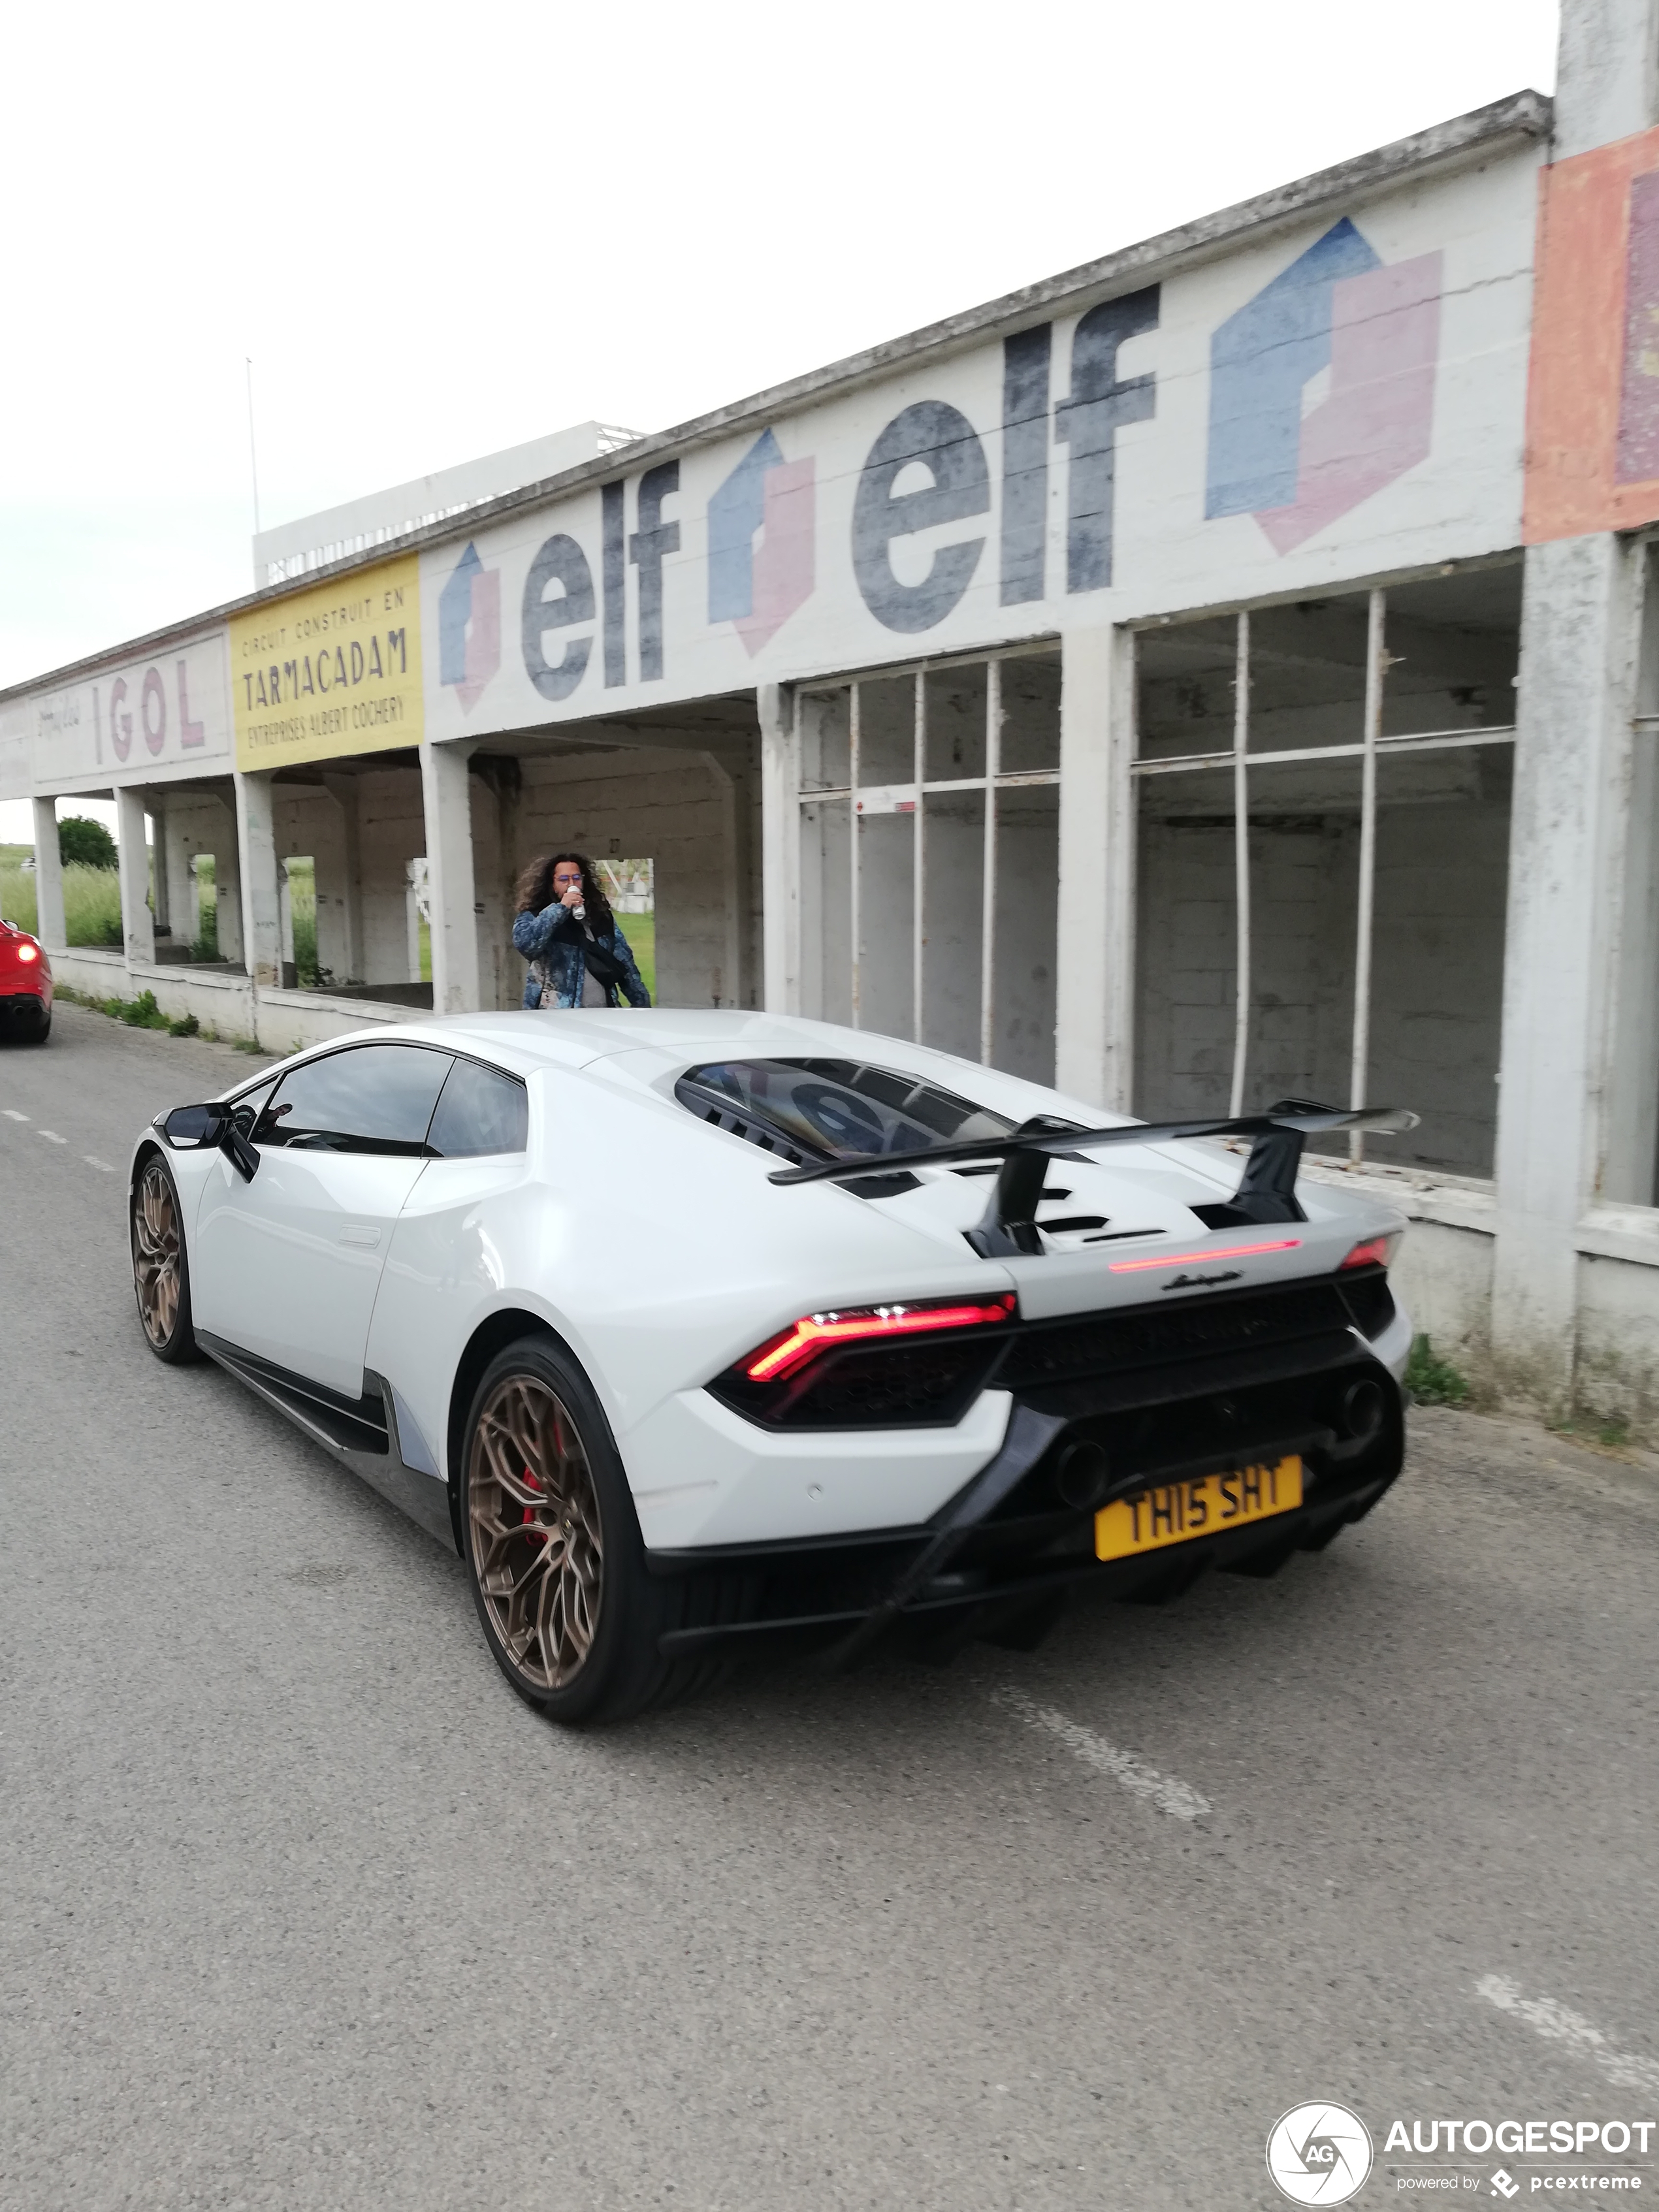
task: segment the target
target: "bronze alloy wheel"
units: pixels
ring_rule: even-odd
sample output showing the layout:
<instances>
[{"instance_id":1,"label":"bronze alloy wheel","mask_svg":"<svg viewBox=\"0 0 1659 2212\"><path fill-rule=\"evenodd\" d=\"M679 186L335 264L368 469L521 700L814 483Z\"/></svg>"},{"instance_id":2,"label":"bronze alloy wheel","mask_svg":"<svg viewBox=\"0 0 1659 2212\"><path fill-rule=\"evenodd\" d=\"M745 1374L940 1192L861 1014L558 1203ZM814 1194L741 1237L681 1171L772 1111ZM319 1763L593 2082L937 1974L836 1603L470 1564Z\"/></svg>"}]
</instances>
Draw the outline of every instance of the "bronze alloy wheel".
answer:
<instances>
[{"instance_id":1,"label":"bronze alloy wheel","mask_svg":"<svg viewBox=\"0 0 1659 2212\"><path fill-rule=\"evenodd\" d=\"M564 1689L580 1673L593 1644L604 1592L604 1541L597 1492L582 1438L565 1403L550 1385L535 1375L520 1372L505 1376L487 1395L475 1422L467 1468L467 1508L477 1583L496 1640L528 1688L543 1692Z\"/></svg>"},{"instance_id":2,"label":"bronze alloy wheel","mask_svg":"<svg viewBox=\"0 0 1659 2212\"><path fill-rule=\"evenodd\" d=\"M181 1283L181 1242L176 1200L171 1179L159 1158L152 1157L143 1170L132 1211L133 1261L137 1302L143 1325L152 1345L161 1350L173 1339L179 1321Z\"/></svg>"}]
</instances>

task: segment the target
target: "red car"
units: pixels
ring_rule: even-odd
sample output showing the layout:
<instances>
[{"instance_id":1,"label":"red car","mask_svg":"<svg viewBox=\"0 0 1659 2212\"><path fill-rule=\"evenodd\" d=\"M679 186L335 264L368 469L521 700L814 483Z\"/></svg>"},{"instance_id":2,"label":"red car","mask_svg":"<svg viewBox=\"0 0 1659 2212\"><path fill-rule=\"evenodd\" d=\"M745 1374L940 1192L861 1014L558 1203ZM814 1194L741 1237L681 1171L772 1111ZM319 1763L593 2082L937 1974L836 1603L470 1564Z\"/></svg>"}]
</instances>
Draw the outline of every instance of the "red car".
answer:
<instances>
[{"instance_id":1,"label":"red car","mask_svg":"<svg viewBox=\"0 0 1659 2212\"><path fill-rule=\"evenodd\" d=\"M14 924L0 919L0 1034L41 1043L50 1035L53 988L49 960L39 940Z\"/></svg>"}]
</instances>

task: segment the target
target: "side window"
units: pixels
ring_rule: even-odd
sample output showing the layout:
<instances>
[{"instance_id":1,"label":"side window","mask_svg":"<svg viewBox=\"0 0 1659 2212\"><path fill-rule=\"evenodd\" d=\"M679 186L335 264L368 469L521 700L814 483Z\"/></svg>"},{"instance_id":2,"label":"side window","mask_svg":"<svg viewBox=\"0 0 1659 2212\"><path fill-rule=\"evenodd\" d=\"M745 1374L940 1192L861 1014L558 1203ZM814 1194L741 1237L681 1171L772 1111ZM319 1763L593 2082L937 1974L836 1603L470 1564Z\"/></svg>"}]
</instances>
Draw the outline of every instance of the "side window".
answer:
<instances>
[{"instance_id":1,"label":"side window","mask_svg":"<svg viewBox=\"0 0 1659 2212\"><path fill-rule=\"evenodd\" d=\"M251 1138L256 1124L270 1098L276 1082L275 1078L244 1093L234 1104L233 1114L237 1127L244 1138Z\"/></svg>"},{"instance_id":2,"label":"side window","mask_svg":"<svg viewBox=\"0 0 1659 2212\"><path fill-rule=\"evenodd\" d=\"M441 1157L459 1158L523 1152L527 1145L527 1092L523 1082L465 1059L456 1059L448 1076L431 1124L428 1146Z\"/></svg>"},{"instance_id":3,"label":"side window","mask_svg":"<svg viewBox=\"0 0 1659 2212\"><path fill-rule=\"evenodd\" d=\"M284 1075L260 1118L253 1141L260 1144L357 1152L422 1155L434 1105L453 1062L449 1054L410 1045L386 1043L354 1047L307 1063Z\"/></svg>"}]
</instances>

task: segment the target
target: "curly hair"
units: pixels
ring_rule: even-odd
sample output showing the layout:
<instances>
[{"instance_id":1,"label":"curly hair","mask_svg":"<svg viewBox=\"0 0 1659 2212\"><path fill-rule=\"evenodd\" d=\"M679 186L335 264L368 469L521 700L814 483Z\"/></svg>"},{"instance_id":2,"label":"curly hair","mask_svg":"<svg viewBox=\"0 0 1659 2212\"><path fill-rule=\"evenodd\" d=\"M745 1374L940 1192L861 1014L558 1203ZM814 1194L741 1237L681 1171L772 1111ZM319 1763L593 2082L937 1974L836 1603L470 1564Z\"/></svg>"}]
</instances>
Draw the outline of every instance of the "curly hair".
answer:
<instances>
[{"instance_id":1,"label":"curly hair","mask_svg":"<svg viewBox=\"0 0 1659 2212\"><path fill-rule=\"evenodd\" d=\"M566 851L536 859L523 871L517 885L517 912L540 912L554 901L554 872L561 863L574 864L580 870L580 883L588 927L596 932L611 924L611 910L594 863L585 854Z\"/></svg>"}]
</instances>

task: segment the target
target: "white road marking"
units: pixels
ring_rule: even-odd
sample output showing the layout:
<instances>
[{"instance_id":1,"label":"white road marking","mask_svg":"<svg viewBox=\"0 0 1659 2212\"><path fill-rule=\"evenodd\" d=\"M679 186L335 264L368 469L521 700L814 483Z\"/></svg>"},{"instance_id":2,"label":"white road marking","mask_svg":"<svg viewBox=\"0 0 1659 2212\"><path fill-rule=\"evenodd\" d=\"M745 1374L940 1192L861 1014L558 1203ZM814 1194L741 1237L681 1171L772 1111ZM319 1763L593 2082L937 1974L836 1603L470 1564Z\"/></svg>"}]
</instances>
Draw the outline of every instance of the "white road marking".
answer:
<instances>
[{"instance_id":1,"label":"white road marking","mask_svg":"<svg viewBox=\"0 0 1659 2212\"><path fill-rule=\"evenodd\" d=\"M1189 1784L1159 1771L1135 1753L1112 1743L1052 1708L1042 1705L1018 1688L1006 1685L992 1692L993 1700L1031 1727L1051 1734L1083 1761L1167 1814L1189 1821L1212 1811L1212 1802Z\"/></svg>"},{"instance_id":2,"label":"white road marking","mask_svg":"<svg viewBox=\"0 0 1659 2212\"><path fill-rule=\"evenodd\" d=\"M94 1155L82 1156L86 1164L100 1171L110 1172L116 1172L112 1164L104 1161Z\"/></svg>"},{"instance_id":3,"label":"white road marking","mask_svg":"<svg viewBox=\"0 0 1659 2212\"><path fill-rule=\"evenodd\" d=\"M1483 1977L1475 1984L1476 1992L1497 2008L1522 2020L1545 2039L1562 2042L1596 2064L1613 2085L1659 2094L1659 2062L1612 2049L1606 2036L1583 2016L1548 1997L1523 1998L1518 1984L1507 1977L1493 1974Z\"/></svg>"},{"instance_id":4,"label":"white road marking","mask_svg":"<svg viewBox=\"0 0 1659 2212\"><path fill-rule=\"evenodd\" d=\"M0 1109L7 1118L21 1123L28 1121L29 1117L18 1109Z\"/></svg>"},{"instance_id":5,"label":"white road marking","mask_svg":"<svg viewBox=\"0 0 1659 2212\"><path fill-rule=\"evenodd\" d=\"M63 1144L67 1142L66 1139L58 1133L44 1128L37 1129L37 1133L43 1139L57 1144Z\"/></svg>"}]
</instances>

